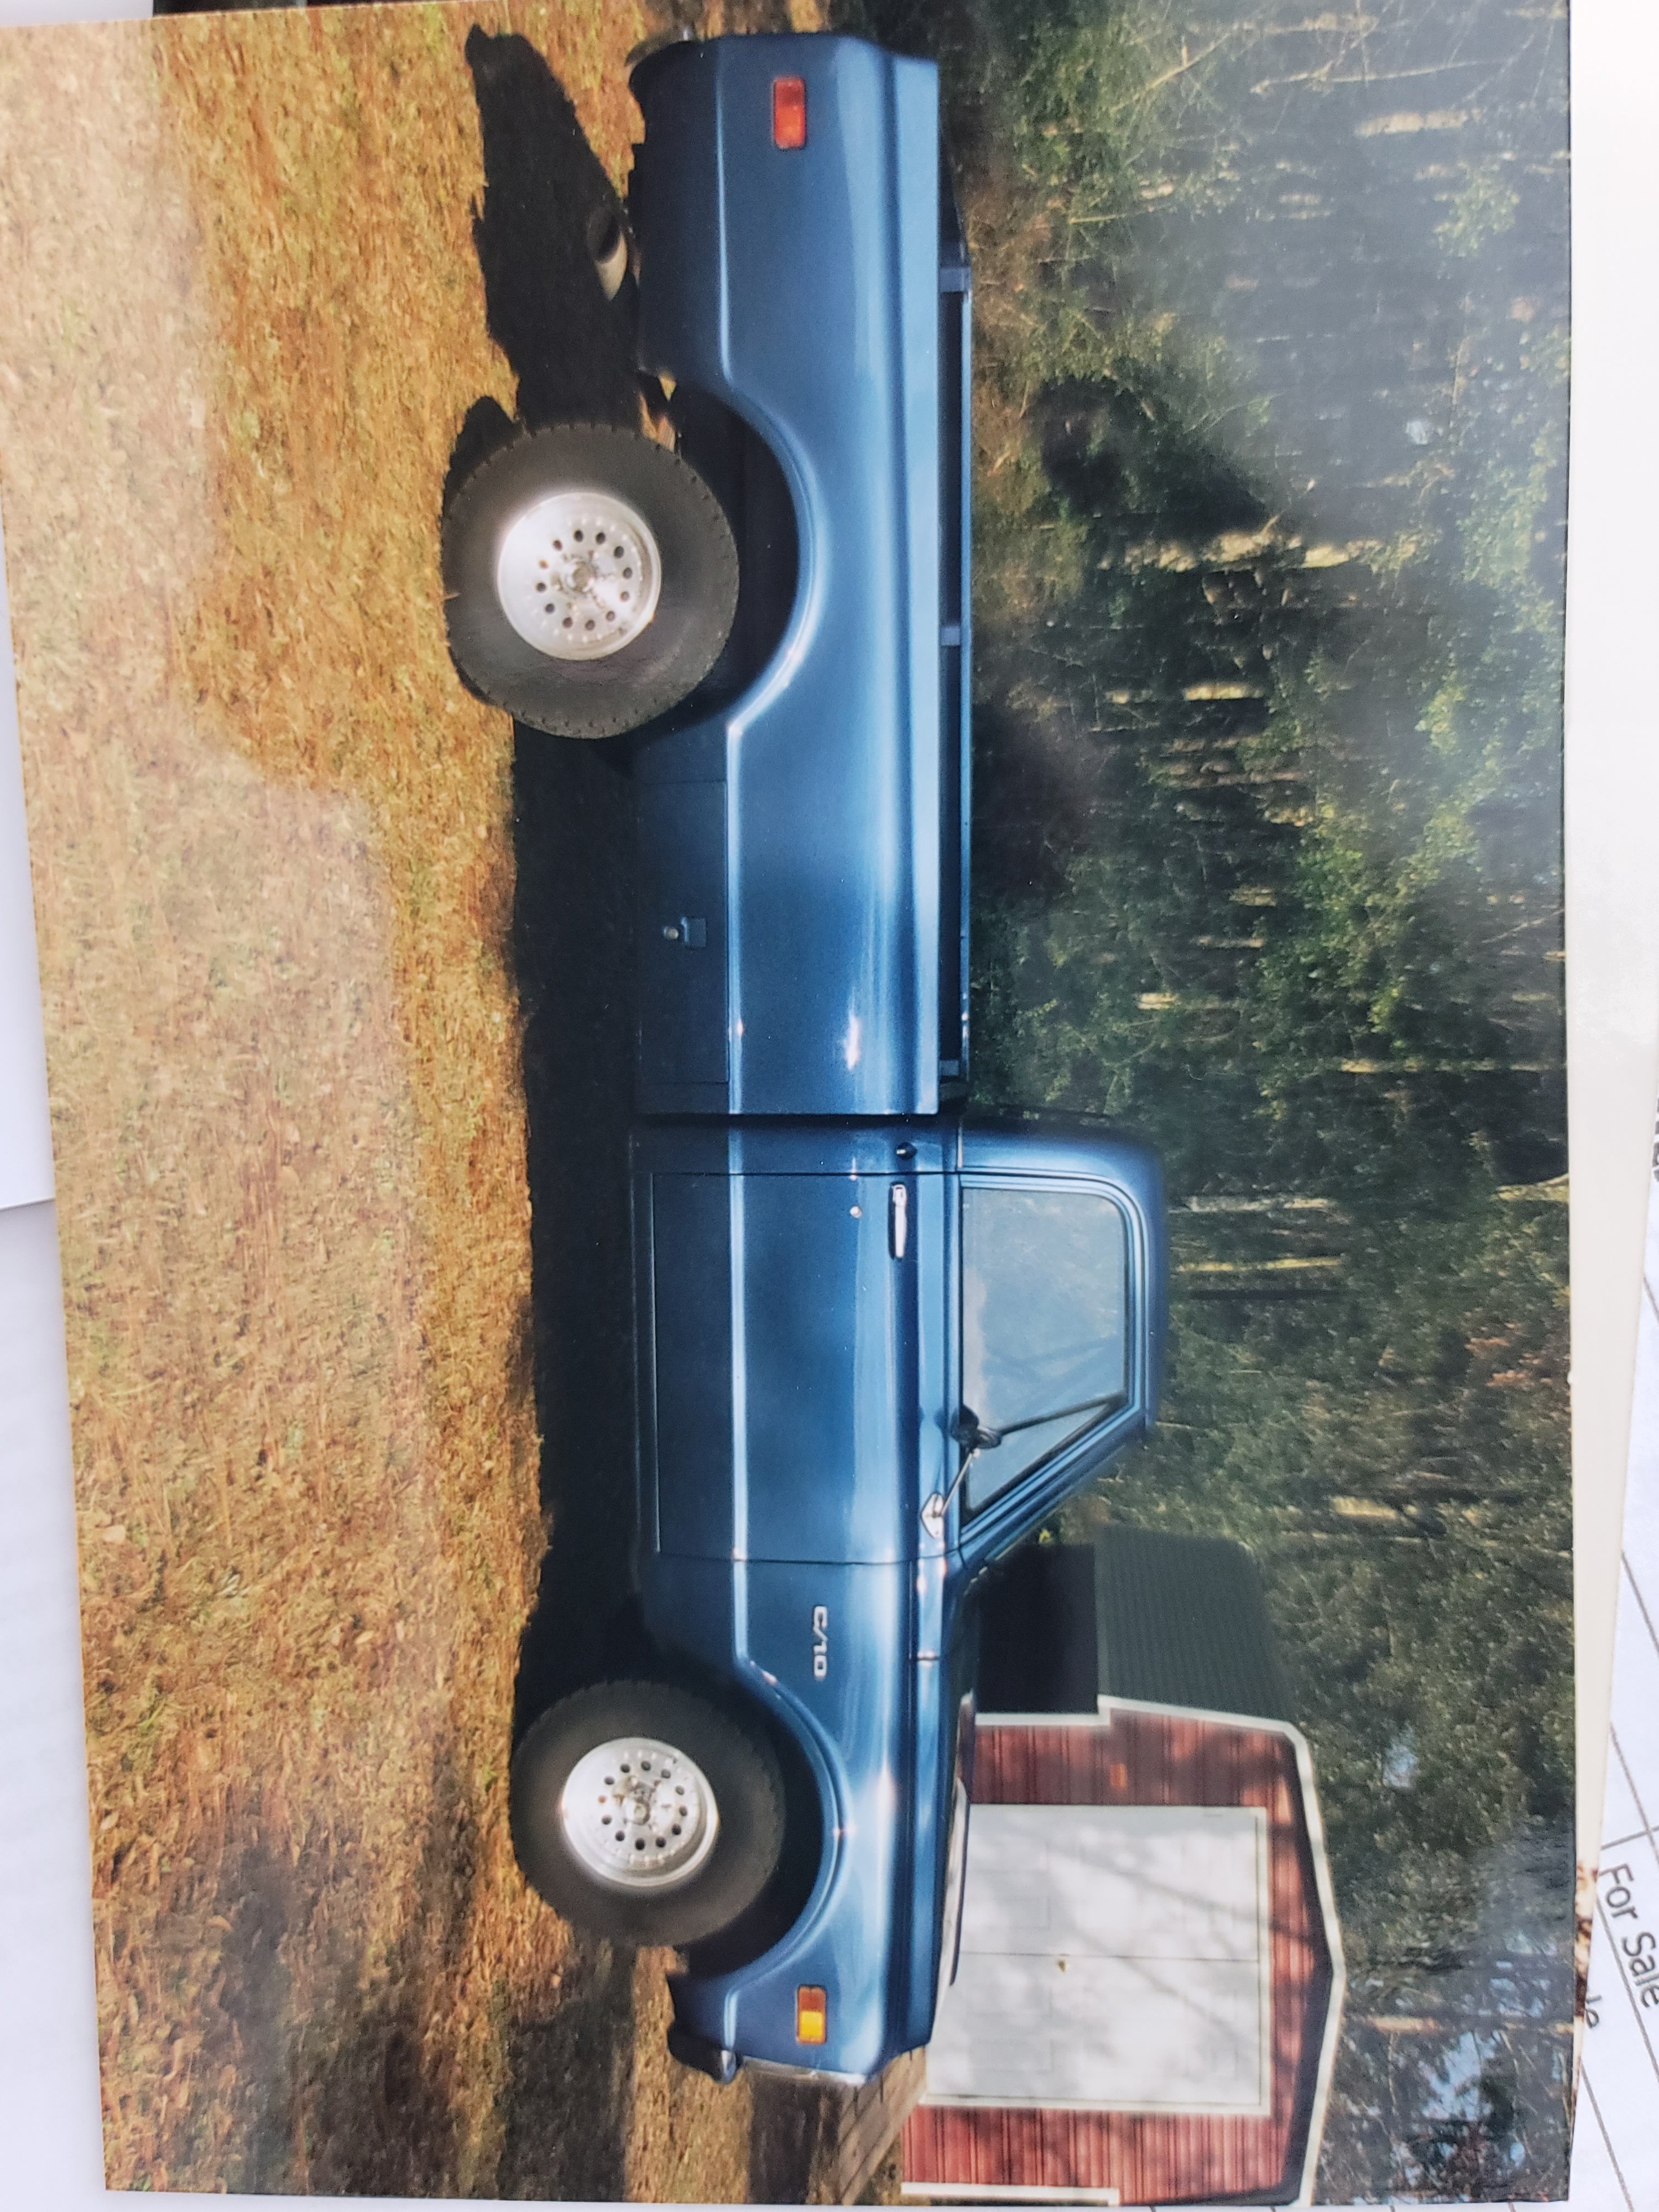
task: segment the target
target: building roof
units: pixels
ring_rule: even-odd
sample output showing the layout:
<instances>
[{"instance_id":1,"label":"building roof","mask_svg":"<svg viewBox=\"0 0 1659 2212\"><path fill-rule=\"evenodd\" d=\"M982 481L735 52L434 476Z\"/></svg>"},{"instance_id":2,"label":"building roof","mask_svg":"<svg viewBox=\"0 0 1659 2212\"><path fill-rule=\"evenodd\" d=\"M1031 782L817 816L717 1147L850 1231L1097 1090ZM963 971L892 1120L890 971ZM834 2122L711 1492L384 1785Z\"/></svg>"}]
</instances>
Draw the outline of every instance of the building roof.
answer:
<instances>
[{"instance_id":1,"label":"building roof","mask_svg":"<svg viewBox=\"0 0 1659 2212\"><path fill-rule=\"evenodd\" d=\"M1098 1532L1092 1547L1038 1543L1021 1547L1000 1568L982 1595L979 1705L983 1711L1024 1712L1093 1711L1100 1696L1285 1720L1292 1718L1290 1688L1275 1647L1259 1571L1248 1548L1230 1540L1161 1532L1113 1522Z\"/></svg>"},{"instance_id":2,"label":"building roof","mask_svg":"<svg viewBox=\"0 0 1659 2212\"><path fill-rule=\"evenodd\" d=\"M1259 1568L1248 1548L1231 1540L1165 1533L1114 1523L1099 1532L1095 1547L1099 1695L1283 1720L1292 1719L1291 1691L1273 1641Z\"/></svg>"}]
</instances>

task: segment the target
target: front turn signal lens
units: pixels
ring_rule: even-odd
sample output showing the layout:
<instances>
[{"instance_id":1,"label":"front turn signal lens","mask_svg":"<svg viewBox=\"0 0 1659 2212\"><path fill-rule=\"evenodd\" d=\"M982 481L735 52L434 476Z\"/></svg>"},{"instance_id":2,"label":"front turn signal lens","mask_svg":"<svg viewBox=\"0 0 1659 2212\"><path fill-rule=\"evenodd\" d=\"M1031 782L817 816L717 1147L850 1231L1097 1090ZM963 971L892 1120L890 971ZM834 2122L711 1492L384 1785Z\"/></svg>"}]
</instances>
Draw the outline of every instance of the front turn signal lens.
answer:
<instances>
[{"instance_id":1,"label":"front turn signal lens","mask_svg":"<svg viewBox=\"0 0 1659 2212\"><path fill-rule=\"evenodd\" d=\"M797 1990L797 2041L804 2045L823 2045L827 2039L827 1991L820 1985L802 1985Z\"/></svg>"},{"instance_id":2,"label":"front turn signal lens","mask_svg":"<svg viewBox=\"0 0 1659 2212\"><path fill-rule=\"evenodd\" d=\"M772 87L772 125L775 147L787 150L799 149L806 143L806 95L804 80L797 76L775 78Z\"/></svg>"}]
</instances>

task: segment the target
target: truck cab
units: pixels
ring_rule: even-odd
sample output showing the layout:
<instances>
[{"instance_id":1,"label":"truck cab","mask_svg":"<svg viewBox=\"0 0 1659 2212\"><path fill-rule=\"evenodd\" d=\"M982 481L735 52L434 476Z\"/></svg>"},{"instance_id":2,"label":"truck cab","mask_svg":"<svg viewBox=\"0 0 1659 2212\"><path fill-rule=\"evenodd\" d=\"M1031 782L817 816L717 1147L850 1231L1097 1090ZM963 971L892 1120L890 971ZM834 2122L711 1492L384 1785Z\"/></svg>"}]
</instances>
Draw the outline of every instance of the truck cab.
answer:
<instances>
[{"instance_id":1,"label":"truck cab","mask_svg":"<svg viewBox=\"0 0 1659 2212\"><path fill-rule=\"evenodd\" d=\"M1144 1146L1097 1128L968 1119L969 267L941 152L935 69L838 35L671 42L641 59L632 80L646 125L630 190L640 372L659 400L659 437L582 424L538 430L486 461L451 505L444 549L453 651L473 686L552 736L626 738L635 811L636 1074L631 1169L638 1492L636 1670L563 1697L527 1729L513 1765L514 1840L528 1879L572 1920L617 1939L678 1947L671 2048L724 2080L743 2062L863 2080L930 2034L963 1863L976 1581L1147 1429L1159 1389L1165 1267L1160 1173Z\"/></svg>"},{"instance_id":2,"label":"truck cab","mask_svg":"<svg viewBox=\"0 0 1659 2212\"><path fill-rule=\"evenodd\" d=\"M1163 1307L1162 1193L1156 1162L1139 1145L1089 1132L973 1126L945 1117L884 1122L665 1127L641 1132L635 1145L635 1272L640 1308L641 1584L653 1638L733 1686L799 1749L812 1774L819 1820L811 1892L787 1934L761 1959L677 1979L676 2015L703 2050L863 2077L929 2035L950 1905L946 1875L963 1717L974 1673L969 1595L981 1575L1146 1430L1158 1393ZM799 2039L796 2009L802 1988L823 1993L822 2041Z\"/></svg>"}]
</instances>

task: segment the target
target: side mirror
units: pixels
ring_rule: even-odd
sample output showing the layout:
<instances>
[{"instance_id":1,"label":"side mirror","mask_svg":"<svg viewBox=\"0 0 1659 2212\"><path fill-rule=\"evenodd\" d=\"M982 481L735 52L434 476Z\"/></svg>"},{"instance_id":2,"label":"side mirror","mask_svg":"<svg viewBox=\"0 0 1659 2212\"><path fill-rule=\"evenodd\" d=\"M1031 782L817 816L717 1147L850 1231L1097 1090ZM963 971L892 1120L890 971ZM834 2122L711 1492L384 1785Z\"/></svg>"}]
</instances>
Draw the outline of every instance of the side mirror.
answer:
<instances>
[{"instance_id":1,"label":"side mirror","mask_svg":"<svg viewBox=\"0 0 1659 2212\"><path fill-rule=\"evenodd\" d=\"M963 1405L951 1425L949 1434L966 1455L947 1492L933 1493L925 1502L921 1513L924 1530L933 1541L943 1540L947 1508L965 1479L974 1455L981 1450L997 1448L1004 1442L1004 1431L985 1428L970 1408Z\"/></svg>"},{"instance_id":2,"label":"side mirror","mask_svg":"<svg viewBox=\"0 0 1659 2212\"><path fill-rule=\"evenodd\" d=\"M963 1405L953 1422L950 1432L954 1441L970 1452L997 1448L1003 1443L1005 1431L983 1427L972 1408Z\"/></svg>"}]
</instances>

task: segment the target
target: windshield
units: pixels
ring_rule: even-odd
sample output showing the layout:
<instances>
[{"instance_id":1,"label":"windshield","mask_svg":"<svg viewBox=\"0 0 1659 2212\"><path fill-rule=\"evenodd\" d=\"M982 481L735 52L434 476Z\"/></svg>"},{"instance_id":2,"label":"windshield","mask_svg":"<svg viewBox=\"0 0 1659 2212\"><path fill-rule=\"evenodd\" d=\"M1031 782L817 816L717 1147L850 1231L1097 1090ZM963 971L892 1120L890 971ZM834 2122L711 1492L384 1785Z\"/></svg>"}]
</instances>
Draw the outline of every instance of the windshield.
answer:
<instances>
[{"instance_id":1,"label":"windshield","mask_svg":"<svg viewBox=\"0 0 1659 2212\"><path fill-rule=\"evenodd\" d=\"M1060 1445L1097 1422L1127 1392L1127 1230L1121 1207L1105 1194L1073 1189L968 1187L963 1193L963 1413L976 1424L979 1436L965 1479L969 1512L982 1508Z\"/></svg>"}]
</instances>

